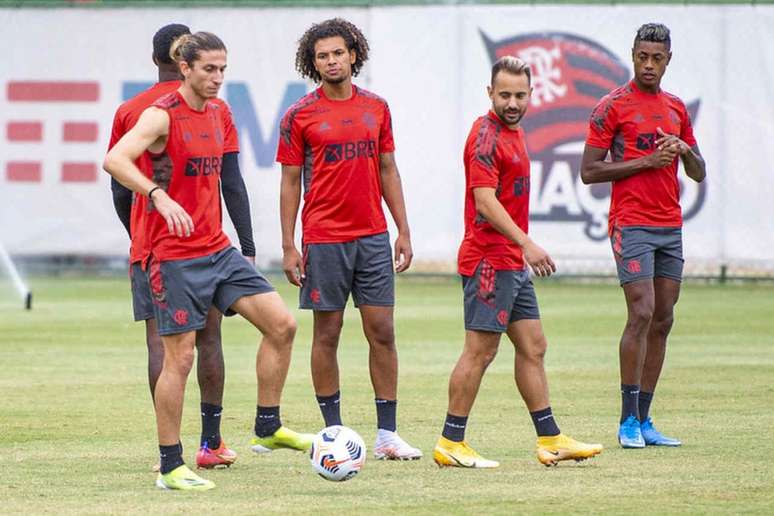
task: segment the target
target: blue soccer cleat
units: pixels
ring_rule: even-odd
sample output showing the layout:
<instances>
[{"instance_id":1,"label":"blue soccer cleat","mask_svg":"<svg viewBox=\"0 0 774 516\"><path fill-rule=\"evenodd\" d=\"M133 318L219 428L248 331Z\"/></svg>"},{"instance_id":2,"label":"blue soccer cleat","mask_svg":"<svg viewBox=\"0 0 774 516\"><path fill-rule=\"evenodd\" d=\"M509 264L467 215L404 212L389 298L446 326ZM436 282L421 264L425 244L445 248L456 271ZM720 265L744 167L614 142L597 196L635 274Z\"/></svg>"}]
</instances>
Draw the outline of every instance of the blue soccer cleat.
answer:
<instances>
[{"instance_id":1,"label":"blue soccer cleat","mask_svg":"<svg viewBox=\"0 0 774 516\"><path fill-rule=\"evenodd\" d=\"M672 447L681 446L681 441L670 437L665 436L655 429L651 418L649 416L641 425L641 434L646 445L651 446L670 446Z\"/></svg>"},{"instance_id":2,"label":"blue soccer cleat","mask_svg":"<svg viewBox=\"0 0 774 516\"><path fill-rule=\"evenodd\" d=\"M624 448L644 448L646 445L641 428L640 421L630 414L626 419L619 427L618 438L620 445Z\"/></svg>"}]
</instances>

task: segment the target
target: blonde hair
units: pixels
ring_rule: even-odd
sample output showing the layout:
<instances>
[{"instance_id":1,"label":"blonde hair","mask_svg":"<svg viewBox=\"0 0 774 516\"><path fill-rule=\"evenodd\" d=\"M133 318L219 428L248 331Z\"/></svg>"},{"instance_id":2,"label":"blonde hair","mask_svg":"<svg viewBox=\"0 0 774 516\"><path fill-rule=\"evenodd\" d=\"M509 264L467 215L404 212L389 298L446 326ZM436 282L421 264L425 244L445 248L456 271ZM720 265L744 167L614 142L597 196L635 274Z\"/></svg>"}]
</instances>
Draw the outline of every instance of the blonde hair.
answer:
<instances>
[{"instance_id":1,"label":"blonde hair","mask_svg":"<svg viewBox=\"0 0 774 516\"><path fill-rule=\"evenodd\" d=\"M517 75L525 74L527 76L528 84L531 87L531 70L528 64L520 58L510 55L506 55L499 58L493 65L491 73L491 85L493 86L496 75L501 71L505 71L512 74Z\"/></svg>"},{"instance_id":2,"label":"blonde hair","mask_svg":"<svg viewBox=\"0 0 774 516\"><path fill-rule=\"evenodd\" d=\"M221 50L226 51L225 45L219 37L212 33L202 31L192 34L184 34L174 40L170 48L170 57L175 63L185 62L191 67L193 62L199 59L201 52L216 50Z\"/></svg>"}]
</instances>

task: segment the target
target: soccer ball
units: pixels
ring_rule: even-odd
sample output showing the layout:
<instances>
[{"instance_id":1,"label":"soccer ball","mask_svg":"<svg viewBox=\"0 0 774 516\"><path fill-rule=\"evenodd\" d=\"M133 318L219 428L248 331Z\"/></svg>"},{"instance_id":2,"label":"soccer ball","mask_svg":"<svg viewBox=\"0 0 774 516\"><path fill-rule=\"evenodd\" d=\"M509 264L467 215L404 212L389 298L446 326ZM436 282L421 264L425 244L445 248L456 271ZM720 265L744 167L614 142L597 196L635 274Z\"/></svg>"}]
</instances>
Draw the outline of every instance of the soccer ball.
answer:
<instances>
[{"instance_id":1,"label":"soccer ball","mask_svg":"<svg viewBox=\"0 0 774 516\"><path fill-rule=\"evenodd\" d=\"M363 440L357 433L348 427L336 425L322 429L315 437L310 452L310 460L313 467L320 476L331 481L346 481L358 474L364 465L366 454L366 448Z\"/></svg>"}]
</instances>

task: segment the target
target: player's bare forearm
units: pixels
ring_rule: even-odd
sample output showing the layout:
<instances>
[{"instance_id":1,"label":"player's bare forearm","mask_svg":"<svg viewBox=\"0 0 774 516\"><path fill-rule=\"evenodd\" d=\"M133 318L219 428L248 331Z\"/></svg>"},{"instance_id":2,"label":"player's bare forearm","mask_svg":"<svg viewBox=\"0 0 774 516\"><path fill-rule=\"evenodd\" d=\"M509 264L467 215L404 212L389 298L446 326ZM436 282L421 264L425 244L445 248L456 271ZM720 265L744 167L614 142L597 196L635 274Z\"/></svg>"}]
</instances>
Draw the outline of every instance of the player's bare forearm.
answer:
<instances>
[{"instance_id":1,"label":"player's bare forearm","mask_svg":"<svg viewBox=\"0 0 774 516\"><path fill-rule=\"evenodd\" d=\"M524 260L538 276L549 276L556 271L556 266L547 252L530 239L526 233L515 223L496 196L494 188L480 187L473 190L476 207L477 211L499 232L521 247L523 254Z\"/></svg>"},{"instance_id":2,"label":"player's bare forearm","mask_svg":"<svg viewBox=\"0 0 774 516\"><path fill-rule=\"evenodd\" d=\"M474 188L474 197L477 212L482 216L499 232L518 245L524 247L529 241L528 235L516 224L496 197L494 188Z\"/></svg>"},{"instance_id":3,"label":"player's bare forearm","mask_svg":"<svg viewBox=\"0 0 774 516\"><path fill-rule=\"evenodd\" d=\"M406 211L401 179L394 157L394 153L384 153L380 155L380 176L383 196L397 227L399 234L407 236L410 234Z\"/></svg>"},{"instance_id":4,"label":"player's bare forearm","mask_svg":"<svg viewBox=\"0 0 774 516\"><path fill-rule=\"evenodd\" d=\"M109 152L103 163L103 168L122 185L132 191L147 197L148 192L157 186L139 170L131 159L119 153L113 152L118 148L118 144L114 149Z\"/></svg>"},{"instance_id":5,"label":"player's bare forearm","mask_svg":"<svg viewBox=\"0 0 774 516\"><path fill-rule=\"evenodd\" d=\"M699 151L698 146L694 145L685 153L681 156L686 173L690 178L697 182L702 182L706 176L706 165L704 160Z\"/></svg>"},{"instance_id":6,"label":"player's bare forearm","mask_svg":"<svg viewBox=\"0 0 774 516\"><path fill-rule=\"evenodd\" d=\"M649 157L645 157L627 161L615 162L608 162L604 161L608 151L603 149L587 145L585 146L581 166L581 178L584 184L590 184L614 181L626 178L648 168L652 168Z\"/></svg>"},{"instance_id":7,"label":"player's bare forearm","mask_svg":"<svg viewBox=\"0 0 774 516\"><path fill-rule=\"evenodd\" d=\"M301 166L282 165L282 172L280 194L280 216L282 235L282 242L283 250L295 249L295 226L300 204L301 190Z\"/></svg>"}]
</instances>

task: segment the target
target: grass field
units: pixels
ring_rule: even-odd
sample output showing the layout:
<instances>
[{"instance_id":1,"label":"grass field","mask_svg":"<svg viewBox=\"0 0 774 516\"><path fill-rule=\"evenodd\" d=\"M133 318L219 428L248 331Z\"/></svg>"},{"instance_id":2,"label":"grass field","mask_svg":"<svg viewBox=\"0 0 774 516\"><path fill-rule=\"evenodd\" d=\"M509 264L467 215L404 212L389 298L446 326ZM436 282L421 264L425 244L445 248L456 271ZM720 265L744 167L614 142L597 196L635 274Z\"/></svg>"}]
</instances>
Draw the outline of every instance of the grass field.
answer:
<instances>
[{"instance_id":1,"label":"grass field","mask_svg":"<svg viewBox=\"0 0 774 516\"><path fill-rule=\"evenodd\" d=\"M666 363L652 412L661 429L684 440L680 449L621 450L614 441L619 408L617 344L625 312L621 291L615 286L536 282L549 344L547 365L554 411L563 430L578 439L602 442L607 450L593 461L545 469L534 458L534 429L512 381L513 348L506 341L487 375L469 424L468 439L483 455L501 460L501 468L491 471L437 469L429 455L445 415L447 378L460 351L462 332L459 282L411 279L398 282L397 330L400 359L399 432L426 452L426 458L412 463L367 462L360 477L339 485L317 478L304 455L281 451L267 457L253 456L247 447L255 411L254 355L257 335L243 320L230 319L223 325L227 372L223 435L241 457L231 469L207 473L219 488L205 493L173 493L156 490L151 467L157 459L154 421L146 381L143 325L131 322L127 281L112 279L43 279L34 281L35 310L24 313L4 283L0 285L0 482L0 513L190 513L255 514L260 512L365 513L765 513L774 513L774 320L774 287L685 285ZM344 422L359 432L370 448L375 434L375 414L367 370L367 355L356 311L349 309L340 349ZM323 423L315 403L308 370L311 315L298 312L300 327L282 407L283 421L293 428L316 431ZM198 392L193 375L188 387L183 429L185 456L191 464L199 440ZM277 280L288 303L295 307L294 292Z\"/></svg>"}]
</instances>

